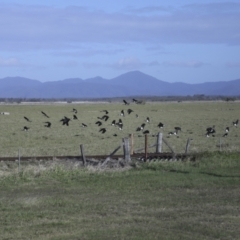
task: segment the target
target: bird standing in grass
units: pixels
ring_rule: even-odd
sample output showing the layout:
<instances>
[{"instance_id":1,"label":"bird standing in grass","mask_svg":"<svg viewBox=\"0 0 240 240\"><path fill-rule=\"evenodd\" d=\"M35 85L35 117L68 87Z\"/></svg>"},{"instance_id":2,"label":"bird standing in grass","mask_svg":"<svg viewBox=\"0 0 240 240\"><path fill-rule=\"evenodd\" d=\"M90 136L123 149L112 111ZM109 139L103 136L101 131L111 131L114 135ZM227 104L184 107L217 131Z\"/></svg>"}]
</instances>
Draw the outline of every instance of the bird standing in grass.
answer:
<instances>
[{"instance_id":1,"label":"bird standing in grass","mask_svg":"<svg viewBox=\"0 0 240 240\"><path fill-rule=\"evenodd\" d=\"M43 126L50 128L51 126L51 122L47 122L49 121L45 122L45 125Z\"/></svg>"},{"instance_id":2,"label":"bird standing in grass","mask_svg":"<svg viewBox=\"0 0 240 240\"><path fill-rule=\"evenodd\" d=\"M233 126L237 127L238 125L238 121L240 120L235 120L237 121L233 121Z\"/></svg>"},{"instance_id":3,"label":"bird standing in grass","mask_svg":"<svg viewBox=\"0 0 240 240\"><path fill-rule=\"evenodd\" d=\"M23 129L23 131L28 131L30 128L26 126L24 126Z\"/></svg>"}]
</instances>

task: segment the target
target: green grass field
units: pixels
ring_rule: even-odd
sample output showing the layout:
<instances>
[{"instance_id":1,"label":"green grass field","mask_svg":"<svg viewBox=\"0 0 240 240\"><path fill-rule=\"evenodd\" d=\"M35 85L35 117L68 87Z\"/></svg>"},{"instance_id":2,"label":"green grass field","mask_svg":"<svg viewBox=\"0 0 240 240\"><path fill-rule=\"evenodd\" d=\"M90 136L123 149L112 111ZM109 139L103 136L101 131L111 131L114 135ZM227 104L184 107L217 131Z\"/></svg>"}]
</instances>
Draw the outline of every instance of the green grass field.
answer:
<instances>
[{"instance_id":1,"label":"green grass field","mask_svg":"<svg viewBox=\"0 0 240 240\"><path fill-rule=\"evenodd\" d=\"M45 239L70 239L137 239L150 240L154 239L193 240L214 239L235 240L239 239L240 233L240 167L239 154L233 153L210 153L205 154L194 162L172 162L144 163L138 164L131 168L110 170L94 168L83 168L74 163L39 162L26 166L18 173L16 162L1 162L0 167L2 171L0 175L0 240L11 239Z\"/></svg>"},{"instance_id":2,"label":"green grass field","mask_svg":"<svg viewBox=\"0 0 240 240\"><path fill-rule=\"evenodd\" d=\"M18 156L19 149L21 156L53 156L76 155L80 155L79 144L84 145L86 155L103 155L111 153L115 148L121 144L123 138L128 136L133 133L134 139L135 149L142 148L144 145L143 133L135 131L142 123L146 123L145 130L150 130L149 139L149 145L156 143L156 137L151 136L161 131L176 152L181 153L185 151L186 142L188 138L192 138L190 152L219 151L219 150L231 152L238 151L240 146L240 129L232 127L232 122L239 118L240 106L239 102L228 102L221 101L217 102L148 102L144 105L131 104L126 106L121 103L92 103L76 104L78 103L64 104L0 104L0 112L9 112L11 115L0 115L0 157ZM105 114L101 111L105 109L109 111L109 120L103 123L102 127L106 127L107 131L104 135L98 131L100 128L94 123ZM206 127L211 127L215 124L216 132L215 137L206 138L205 133ZM110 125L113 119L117 121L121 118L123 123L123 129L121 132L118 128ZM182 130L178 136L168 136L168 131L173 131L176 126L181 127ZM60 121L65 116L72 118L68 126L63 126ZM230 131L228 137L222 139L226 126L230 127ZM78 120L73 120L73 108L77 109ZM45 121L49 121L53 124L50 129L43 126ZM165 126L163 130L157 127L159 122L163 122ZM120 116L120 110L125 110L125 114L124 118ZM128 115L126 111L130 107L134 112ZM29 131L26 132L22 130L24 126L30 127ZM50 117L48 120L40 111L47 113ZM24 118L25 115L33 122L27 122ZM86 123L89 127L83 128L80 124ZM147 116L151 119L150 123L145 122ZM168 152L167 146L163 146L163 151Z\"/></svg>"}]
</instances>

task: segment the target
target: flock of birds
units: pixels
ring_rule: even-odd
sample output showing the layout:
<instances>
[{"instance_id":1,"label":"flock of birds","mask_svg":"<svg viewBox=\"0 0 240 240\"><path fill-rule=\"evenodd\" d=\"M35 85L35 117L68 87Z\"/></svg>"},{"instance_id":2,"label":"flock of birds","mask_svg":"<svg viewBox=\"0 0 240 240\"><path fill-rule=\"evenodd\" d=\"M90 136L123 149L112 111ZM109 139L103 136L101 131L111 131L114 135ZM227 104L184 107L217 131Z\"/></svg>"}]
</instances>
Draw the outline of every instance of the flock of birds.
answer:
<instances>
[{"instance_id":1,"label":"flock of birds","mask_svg":"<svg viewBox=\"0 0 240 240\"><path fill-rule=\"evenodd\" d=\"M95 125L99 127L98 132L102 134L104 134L108 131L108 127L104 127L104 123L109 121L110 118L108 110L100 110L104 114L100 117L97 117L96 122L95 120ZM116 119L112 120L111 121L111 126L115 126L116 127L120 130L122 130L124 126L122 118L123 118L127 115L133 114L134 110L133 111L130 107L126 110L121 110L120 113L120 117L117 121ZM65 116L61 119L58 121L61 122L63 126L69 126L71 120L78 120L78 118L77 113L78 113L77 109L73 108L72 111L73 116L70 118ZM150 123L150 119L151 118L147 117L146 118L142 124L136 128L136 132L140 132L144 134L150 134L150 130L146 129L147 124ZM206 128L206 132L205 136L208 137L215 137L216 130L214 125L213 127L210 127ZM178 136L179 132L183 131L182 130L180 126L175 126L173 131L168 132L168 136L174 135ZM52 124L49 120L44 122L44 127L49 128L51 128ZM223 133L222 137L227 137L230 130L231 129L227 126L224 133ZM157 126L159 129L163 129L165 125L161 122L159 122ZM237 127L238 125L239 120L237 119L238 120L232 122L233 127ZM50 116L48 115L43 111L41 111L42 115L49 119L50 119ZM123 104L127 106L131 104L125 100L123 100ZM85 123L81 123L81 127L85 128L89 126ZM31 127L25 126L23 128L24 131L28 131ZM132 98L132 102L137 104L140 102L137 100ZM31 121L28 117L24 116L24 118L27 122L31 122ZM135 117L138 118L138 114L135 114ZM117 136L116 132L113 136Z\"/></svg>"},{"instance_id":2,"label":"flock of birds","mask_svg":"<svg viewBox=\"0 0 240 240\"><path fill-rule=\"evenodd\" d=\"M212 126L214 127L208 127L206 130L206 137L211 137L209 136L215 137L216 130L215 129L215 125ZM230 130L229 126L228 128L227 126L225 129L225 133L221 136L223 137L227 137ZM239 120L237 118L237 120L232 122L232 125L235 127L239 126L238 125Z\"/></svg>"},{"instance_id":3,"label":"flock of birds","mask_svg":"<svg viewBox=\"0 0 240 240\"><path fill-rule=\"evenodd\" d=\"M104 114L103 115L96 118L95 125L99 127L98 133L105 134L108 130L104 123L109 122L110 122L109 110L103 110L99 111ZM133 114L134 112L135 111L130 108L121 110L119 114L120 116L118 120L115 119L110 121L112 122L109 125L117 127L119 130L123 130L124 124L123 125L123 120L125 116ZM65 116L59 120L64 126L68 126L70 125L70 121L74 120L78 120L78 118L77 113L78 113L77 109L73 108L72 111L72 118ZM145 121L140 126L136 128L136 132L141 132L144 134L149 134L150 132L151 131L146 129L147 123L150 123L150 118L146 117ZM49 128L51 128L52 124L49 119L49 121L44 121L44 127ZM31 127L27 126L23 126L23 131L29 131ZM43 111L41 111L41 114L46 117L50 119L50 116ZM163 127L164 129L164 125L161 121L157 126L162 129ZM24 118L28 123L32 122L29 118L29 117L24 116ZM131 104L125 100L123 100L123 104L127 106ZM81 126L84 128L88 127L88 124L84 123L81 123ZM132 102L137 104L141 102L135 99L132 99ZM179 127L175 127L175 135L181 128ZM135 114L135 117L138 118L138 114ZM113 136L117 136L116 132Z\"/></svg>"}]
</instances>

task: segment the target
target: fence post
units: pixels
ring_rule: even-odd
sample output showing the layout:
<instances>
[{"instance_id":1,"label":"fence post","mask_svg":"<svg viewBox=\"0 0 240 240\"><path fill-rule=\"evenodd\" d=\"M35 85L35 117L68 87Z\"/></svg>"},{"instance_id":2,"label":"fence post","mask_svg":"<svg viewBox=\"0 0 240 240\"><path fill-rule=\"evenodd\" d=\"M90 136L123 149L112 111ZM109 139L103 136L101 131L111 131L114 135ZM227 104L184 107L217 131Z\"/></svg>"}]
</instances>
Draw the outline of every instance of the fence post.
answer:
<instances>
[{"instance_id":1,"label":"fence post","mask_svg":"<svg viewBox=\"0 0 240 240\"><path fill-rule=\"evenodd\" d=\"M157 153L161 153L162 151L162 143L163 133L161 132L159 132L157 136L156 152Z\"/></svg>"},{"instance_id":2,"label":"fence post","mask_svg":"<svg viewBox=\"0 0 240 240\"><path fill-rule=\"evenodd\" d=\"M123 148L125 162L126 161L128 162L131 161L130 153L130 149L129 140L128 138L123 138Z\"/></svg>"},{"instance_id":3,"label":"fence post","mask_svg":"<svg viewBox=\"0 0 240 240\"><path fill-rule=\"evenodd\" d=\"M146 162L147 161L148 147L148 136L149 135L145 134L145 157L144 161Z\"/></svg>"},{"instance_id":4,"label":"fence post","mask_svg":"<svg viewBox=\"0 0 240 240\"><path fill-rule=\"evenodd\" d=\"M134 151L134 139L133 134L129 134L130 140L131 138L130 145L130 154L133 155Z\"/></svg>"},{"instance_id":5,"label":"fence post","mask_svg":"<svg viewBox=\"0 0 240 240\"><path fill-rule=\"evenodd\" d=\"M85 157L83 144L80 145L81 154L84 167L86 164L86 158Z\"/></svg>"},{"instance_id":6,"label":"fence post","mask_svg":"<svg viewBox=\"0 0 240 240\"><path fill-rule=\"evenodd\" d=\"M185 150L185 154L189 154L188 153L190 147L190 143L191 139L189 138L188 138Z\"/></svg>"},{"instance_id":7,"label":"fence post","mask_svg":"<svg viewBox=\"0 0 240 240\"><path fill-rule=\"evenodd\" d=\"M18 174L20 171L20 149L18 149Z\"/></svg>"}]
</instances>

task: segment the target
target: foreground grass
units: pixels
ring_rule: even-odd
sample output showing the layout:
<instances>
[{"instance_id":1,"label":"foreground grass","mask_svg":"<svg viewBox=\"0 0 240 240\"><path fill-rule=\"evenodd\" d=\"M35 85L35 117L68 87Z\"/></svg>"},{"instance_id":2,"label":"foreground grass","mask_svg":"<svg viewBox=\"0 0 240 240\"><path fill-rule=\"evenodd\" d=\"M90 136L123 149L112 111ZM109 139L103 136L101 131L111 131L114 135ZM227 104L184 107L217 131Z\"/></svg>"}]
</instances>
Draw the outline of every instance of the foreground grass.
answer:
<instances>
[{"instance_id":1,"label":"foreground grass","mask_svg":"<svg viewBox=\"0 0 240 240\"><path fill-rule=\"evenodd\" d=\"M40 165L33 168L25 166L20 173L15 173L16 169L12 165L12 173L2 174L0 178L0 239L147 239L239 239L240 213L240 159L238 154L206 154L195 162L165 162L137 164L131 169L118 171L114 170L86 169L78 168L76 164L71 167L60 164L45 167Z\"/></svg>"}]
</instances>

